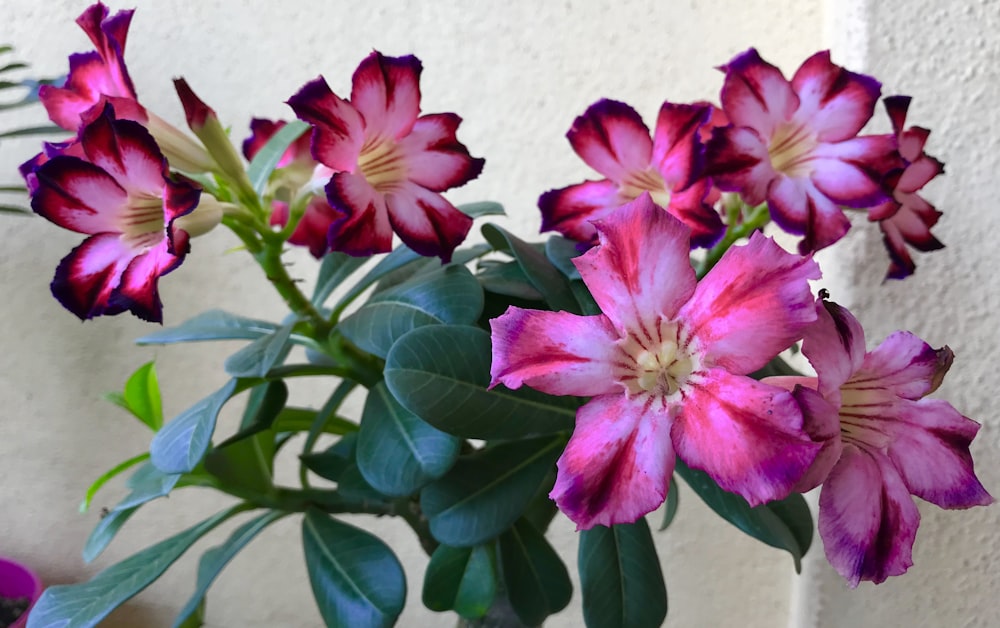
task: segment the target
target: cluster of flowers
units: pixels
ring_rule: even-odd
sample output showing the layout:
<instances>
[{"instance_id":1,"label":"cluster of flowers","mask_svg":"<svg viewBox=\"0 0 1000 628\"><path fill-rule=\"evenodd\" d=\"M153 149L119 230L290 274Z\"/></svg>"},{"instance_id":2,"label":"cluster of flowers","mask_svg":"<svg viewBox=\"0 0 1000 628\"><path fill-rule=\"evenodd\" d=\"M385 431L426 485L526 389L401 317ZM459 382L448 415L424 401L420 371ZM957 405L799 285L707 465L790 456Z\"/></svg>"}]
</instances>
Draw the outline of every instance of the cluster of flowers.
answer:
<instances>
[{"instance_id":1,"label":"cluster of flowers","mask_svg":"<svg viewBox=\"0 0 1000 628\"><path fill-rule=\"evenodd\" d=\"M911 494L946 508L964 508L993 501L974 474L969 445L980 427L944 401L929 399L953 361L949 348L934 349L912 334L898 331L869 353L861 326L847 310L811 292L807 281L821 277L811 254L839 240L851 226L843 208L864 210L880 225L891 259L888 277L905 278L915 267L907 246L927 251L942 246L929 232L940 214L917 193L944 168L923 150L929 131L905 127L907 97L885 98L894 133L860 136L881 94L877 80L836 67L824 51L807 60L790 81L751 49L728 62L719 105L663 103L653 135L630 106L603 99L578 117L567 135L575 152L604 178L546 192L539 200L544 225L590 249L573 261L602 313L592 316L513 308L493 321L492 385L529 386L550 394L586 396L550 496L580 528L636 521L664 501L676 456L755 505L821 486L819 528L829 560L853 586L863 579L879 582L908 569L919 516ZM61 226L90 236L58 266L51 290L80 319L129 311L149 321L163 320L156 280L182 263L192 237L218 224L233 208L203 192L194 179L212 172L239 186L247 173L213 113L181 79L175 84L197 142L140 105L123 60L130 10L112 15L98 2L77 20L97 50L72 56L66 85L45 87L39 95L53 121L76 135L71 141L50 145L22 167L36 212ZM287 100L295 114L313 130L287 148L269 185L285 189L267 210L273 225L290 230L288 241L320 257L332 250L360 256L390 251L394 233L415 252L449 261L473 222L439 194L476 178L484 166L455 137L461 119L452 113L420 115L419 62L414 56L393 58L374 52L356 70L349 100L336 96L320 76ZM755 229L745 245L732 246L700 280L690 262L691 247L713 247L741 221L758 220L764 202L777 225L802 237L798 254L789 253ZM817 376L753 379L748 376L799 341ZM250 160L287 122L255 119L242 153Z\"/></svg>"}]
</instances>

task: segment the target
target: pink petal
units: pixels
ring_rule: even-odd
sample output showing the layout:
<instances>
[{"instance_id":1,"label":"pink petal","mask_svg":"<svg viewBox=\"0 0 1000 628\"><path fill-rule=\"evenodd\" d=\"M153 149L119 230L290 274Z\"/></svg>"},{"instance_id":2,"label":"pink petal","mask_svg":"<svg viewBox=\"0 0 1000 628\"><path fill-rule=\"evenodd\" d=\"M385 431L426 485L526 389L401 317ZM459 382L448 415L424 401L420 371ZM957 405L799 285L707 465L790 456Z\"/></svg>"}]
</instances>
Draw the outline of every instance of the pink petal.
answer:
<instances>
[{"instance_id":1,"label":"pink petal","mask_svg":"<svg viewBox=\"0 0 1000 628\"><path fill-rule=\"evenodd\" d=\"M310 200L302 217L288 240L291 245L306 246L315 258L320 259L329 249L328 234L338 215L330 206L325 197L315 197ZM285 226L288 219L288 204L274 200L270 220L271 225Z\"/></svg>"},{"instance_id":2,"label":"pink petal","mask_svg":"<svg viewBox=\"0 0 1000 628\"><path fill-rule=\"evenodd\" d=\"M836 405L840 406L840 388L861 366L865 358L866 349L864 332L860 324L850 312L837 304L818 299L816 303L817 321L805 329L802 346L802 351L818 374L820 393Z\"/></svg>"},{"instance_id":3,"label":"pink petal","mask_svg":"<svg viewBox=\"0 0 1000 628\"><path fill-rule=\"evenodd\" d=\"M816 188L810 180L779 176L769 190L767 199L773 221L790 233L801 233L805 236L799 243L799 253L806 254L827 247L840 239L850 229L850 222L840 207Z\"/></svg>"},{"instance_id":4,"label":"pink petal","mask_svg":"<svg viewBox=\"0 0 1000 628\"><path fill-rule=\"evenodd\" d=\"M590 106L583 115L576 119L567 136L574 150L586 163L603 176L615 182L621 182L631 173L645 171L650 167L653 146L649 131L636 111L625 103L604 99Z\"/></svg>"},{"instance_id":5,"label":"pink petal","mask_svg":"<svg viewBox=\"0 0 1000 628\"><path fill-rule=\"evenodd\" d=\"M895 204L896 212L890 217L880 221L879 226L883 233L883 240L891 259L891 264L886 278L901 279L913 273L916 267L907 248L907 244L923 251L930 251L943 248L943 244L931 234L930 229L938 220L943 215L916 194L906 196L904 205Z\"/></svg>"},{"instance_id":6,"label":"pink petal","mask_svg":"<svg viewBox=\"0 0 1000 628\"><path fill-rule=\"evenodd\" d=\"M409 133L419 114L420 97L419 80L422 69L421 63L415 56L387 57L376 51L363 60L353 75L352 84L351 103L363 117L366 137L370 142L373 138L398 139Z\"/></svg>"},{"instance_id":7,"label":"pink petal","mask_svg":"<svg viewBox=\"0 0 1000 628\"><path fill-rule=\"evenodd\" d=\"M94 165L75 157L57 156L36 169L35 174L38 187L31 200L32 207L35 212L63 228L82 233L94 234L104 232L120 232L118 221L127 209L127 194L106 172Z\"/></svg>"},{"instance_id":8,"label":"pink petal","mask_svg":"<svg viewBox=\"0 0 1000 628\"><path fill-rule=\"evenodd\" d=\"M475 178L481 173L485 160L471 157L467 149L456 137L456 132L461 120L459 116L449 113L422 116L418 119L409 134L399 142L399 149L405 153L409 180L427 189L438 192L462 185Z\"/></svg>"},{"instance_id":9,"label":"pink petal","mask_svg":"<svg viewBox=\"0 0 1000 628\"><path fill-rule=\"evenodd\" d=\"M542 217L541 231L556 231L578 242L589 242L597 239L597 231L592 222L606 217L630 199L623 198L617 185L608 179L598 181L589 181L546 192L540 197L538 202Z\"/></svg>"},{"instance_id":10,"label":"pink petal","mask_svg":"<svg viewBox=\"0 0 1000 628\"><path fill-rule=\"evenodd\" d=\"M671 192L670 201L667 211L691 229L691 247L711 247L721 238L725 231L725 226L722 221L720 214L705 200L711 188L710 179L700 179L681 192Z\"/></svg>"},{"instance_id":11,"label":"pink petal","mask_svg":"<svg viewBox=\"0 0 1000 628\"><path fill-rule=\"evenodd\" d=\"M177 267L182 261L189 249L187 235L182 231L178 231L174 234L173 247L178 254L169 253L166 239L134 258L121 276L120 283L112 296L112 302L116 305L128 309L141 319L152 322L162 322L162 306L157 287L159 277L168 273Z\"/></svg>"},{"instance_id":12,"label":"pink petal","mask_svg":"<svg viewBox=\"0 0 1000 628\"><path fill-rule=\"evenodd\" d=\"M139 195L156 197L161 195L167 168L166 161L149 132L138 123L128 120L115 120L109 105L102 115L81 130L81 142L89 160L112 176L120 186L132 195Z\"/></svg>"},{"instance_id":13,"label":"pink petal","mask_svg":"<svg viewBox=\"0 0 1000 628\"><path fill-rule=\"evenodd\" d=\"M724 489L741 495L752 505L786 497L807 471L820 449L820 445L812 442L803 429L803 420L800 408L790 392L741 376L732 374L721 368L710 368L694 374L681 388L682 402L672 428L672 438L677 455L691 467L704 470Z\"/></svg>"},{"instance_id":14,"label":"pink petal","mask_svg":"<svg viewBox=\"0 0 1000 628\"><path fill-rule=\"evenodd\" d=\"M842 455L843 445L838 408L829 402L818 392L811 387L799 385L793 388L793 395L803 414L803 426L812 441L821 444L821 448L813 462L793 490L802 493L813 489L823 483ZM764 378L763 383L774 384L775 378ZM814 379L812 386L817 385Z\"/></svg>"},{"instance_id":15,"label":"pink petal","mask_svg":"<svg viewBox=\"0 0 1000 628\"><path fill-rule=\"evenodd\" d=\"M689 105L664 102L660 110L654 135L652 163L656 166L670 190L681 190L690 185L693 180L701 175L704 166L703 148L698 138L701 127L707 123L711 114L711 105Z\"/></svg>"},{"instance_id":16,"label":"pink petal","mask_svg":"<svg viewBox=\"0 0 1000 628\"><path fill-rule=\"evenodd\" d=\"M747 204L754 205L762 203L767 197L768 191L772 183L778 175L773 169L766 144L758 133L752 129L741 127L724 127L715 129L706 149L706 172L712 179L713 184L722 190L739 192Z\"/></svg>"},{"instance_id":17,"label":"pink petal","mask_svg":"<svg viewBox=\"0 0 1000 628\"><path fill-rule=\"evenodd\" d=\"M747 245L730 248L718 263L698 284L691 299L684 305L678 316L707 364L720 367L737 374L746 374L758 369L800 337L806 326L816 320L816 311L807 280L820 278L819 266L810 258L787 253L771 239L755 231Z\"/></svg>"},{"instance_id":18,"label":"pink petal","mask_svg":"<svg viewBox=\"0 0 1000 628\"><path fill-rule=\"evenodd\" d=\"M888 390L904 399L919 399L937 389L953 362L953 352L947 347L935 350L911 332L897 331L885 339L876 349L865 356L862 366L850 380L853 387L876 386Z\"/></svg>"},{"instance_id":19,"label":"pink petal","mask_svg":"<svg viewBox=\"0 0 1000 628\"><path fill-rule=\"evenodd\" d=\"M357 165L357 160L365 140L364 125L363 118L351 103L336 96L330 89L324 78L321 76L307 83L294 95L287 102L300 119L314 125L311 141L311 152L316 160L337 171L353 172Z\"/></svg>"},{"instance_id":20,"label":"pink petal","mask_svg":"<svg viewBox=\"0 0 1000 628\"><path fill-rule=\"evenodd\" d=\"M137 252L125 244L116 233L101 233L87 239L60 262L51 285L52 293L63 306L83 320L104 314L118 314L126 309L119 304L109 302L113 292L118 285L122 274Z\"/></svg>"},{"instance_id":21,"label":"pink petal","mask_svg":"<svg viewBox=\"0 0 1000 628\"><path fill-rule=\"evenodd\" d=\"M674 464L668 416L650 413L639 400L629 400L621 395L603 395L594 398L578 410L576 426L572 436L557 464L558 472L554 488L549 495L566 515L577 524L577 529L588 529L596 525L610 526L619 523L631 523L659 506L665 499Z\"/></svg>"},{"instance_id":22,"label":"pink petal","mask_svg":"<svg viewBox=\"0 0 1000 628\"><path fill-rule=\"evenodd\" d=\"M491 376L491 386L501 383L514 390L524 384L551 395L571 395L588 397L622 392L622 387L615 381L614 372L619 337L608 319L602 315L584 317L564 312L553 312L509 307L504 314L490 321L493 341Z\"/></svg>"},{"instance_id":23,"label":"pink petal","mask_svg":"<svg viewBox=\"0 0 1000 628\"><path fill-rule=\"evenodd\" d=\"M853 589L862 579L880 583L890 576L903 574L912 564L911 552L920 516L906 487L893 466L884 455L863 450L849 443L844 449L841 459L830 473L821 492L818 526L828 560Z\"/></svg>"},{"instance_id":24,"label":"pink petal","mask_svg":"<svg viewBox=\"0 0 1000 628\"><path fill-rule=\"evenodd\" d=\"M354 256L367 256L375 253L388 252L392 247L392 228L390 224L384 196L380 194L361 176L348 173L336 173L331 178L326 187L327 200L337 216L329 231L329 243L332 250L341 251Z\"/></svg>"},{"instance_id":25,"label":"pink petal","mask_svg":"<svg viewBox=\"0 0 1000 628\"><path fill-rule=\"evenodd\" d=\"M894 134L898 136L903 133L904 129L907 112L912 99L910 96L898 95L883 98L883 104L890 119ZM922 145L917 152L922 152Z\"/></svg>"},{"instance_id":26,"label":"pink petal","mask_svg":"<svg viewBox=\"0 0 1000 628\"><path fill-rule=\"evenodd\" d=\"M888 453L911 493L943 508L966 508L977 505L989 505L993 500L975 475L969 447L980 427L978 423L963 416L946 401L935 399L922 399L918 401L900 400L893 405L891 419L883 422L884 427L891 436Z\"/></svg>"},{"instance_id":27,"label":"pink petal","mask_svg":"<svg viewBox=\"0 0 1000 628\"><path fill-rule=\"evenodd\" d=\"M442 261L446 263L450 261L453 251L465 238L473 222L471 218L458 210L441 195L413 183L405 182L394 187L386 193L386 203L388 210L388 217L393 229L405 244L421 255L441 257Z\"/></svg>"},{"instance_id":28,"label":"pink petal","mask_svg":"<svg viewBox=\"0 0 1000 628\"><path fill-rule=\"evenodd\" d=\"M855 138L834 144L820 144L813 153L812 163L813 171L810 177L817 189L834 202L854 208L865 208L884 201L888 196L881 184L882 177L889 171L902 166L893 135L869 135Z\"/></svg>"},{"instance_id":29,"label":"pink petal","mask_svg":"<svg viewBox=\"0 0 1000 628\"><path fill-rule=\"evenodd\" d=\"M727 73L720 97L722 108L732 124L737 127L748 127L758 133L762 138L769 139L777 125L790 119L799 106L799 100L791 85L776 67L764 61L753 47L734 58L722 68ZM749 201L754 204L760 201Z\"/></svg>"},{"instance_id":30,"label":"pink petal","mask_svg":"<svg viewBox=\"0 0 1000 628\"><path fill-rule=\"evenodd\" d=\"M854 73L832 63L829 51L822 51L815 54L804 62L792 79L792 86L799 97L800 105L795 117L801 120L808 120L808 126L817 134L819 142L839 142L855 136L872 116L881 91L881 84L870 76Z\"/></svg>"},{"instance_id":31,"label":"pink petal","mask_svg":"<svg viewBox=\"0 0 1000 628\"><path fill-rule=\"evenodd\" d=\"M250 123L251 136L245 139L242 145L242 151L247 160L251 161L273 136L277 132L287 124L284 120L272 121L267 119L253 118ZM288 165L300 155L303 148L305 156L311 161L311 156L308 152L309 134L303 134L284 152L276 167L282 168Z\"/></svg>"},{"instance_id":32,"label":"pink petal","mask_svg":"<svg viewBox=\"0 0 1000 628\"><path fill-rule=\"evenodd\" d=\"M934 158L924 155L911 163L906 168L898 180L895 190L908 194L913 193L921 189L934 178L944 172L944 164Z\"/></svg>"},{"instance_id":33,"label":"pink petal","mask_svg":"<svg viewBox=\"0 0 1000 628\"><path fill-rule=\"evenodd\" d=\"M64 129L75 132L81 126L84 113L97 104L102 93L115 93L114 85L109 84L106 65L97 52L90 52L69 56L70 72L63 88L45 84L39 88L39 97L51 120Z\"/></svg>"},{"instance_id":34,"label":"pink petal","mask_svg":"<svg viewBox=\"0 0 1000 628\"><path fill-rule=\"evenodd\" d=\"M648 337L654 337L656 324L660 317L673 319L681 306L691 295L697 280L689 258L689 229L653 203L647 193L616 210L610 218L596 223L601 244L573 260L596 302L621 334L645 332Z\"/></svg>"}]
</instances>

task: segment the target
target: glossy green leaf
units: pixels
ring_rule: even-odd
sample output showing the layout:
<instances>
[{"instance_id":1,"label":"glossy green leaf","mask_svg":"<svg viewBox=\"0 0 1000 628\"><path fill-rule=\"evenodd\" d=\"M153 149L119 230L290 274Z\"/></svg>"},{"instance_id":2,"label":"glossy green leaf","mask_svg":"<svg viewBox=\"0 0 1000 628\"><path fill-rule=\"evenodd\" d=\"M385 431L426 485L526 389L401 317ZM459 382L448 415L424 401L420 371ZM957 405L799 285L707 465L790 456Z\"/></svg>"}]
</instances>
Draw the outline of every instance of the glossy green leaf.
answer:
<instances>
[{"instance_id":1,"label":"glossy green leaf","mask_svg":"<svg viewBox=\"0 0 1000 628\"><path fill-rule=\"evenodd\" d=\"M79 508L80 512L84 513L88 511L91 503L97 492L111 479L117 476L136 465L149 459L150 454L147 452L128 459L120 463L109 470L96 479L87 490L84 498Z\"/></svg>"},{"instance_id":2,"label":"glossy green leaf","mask_svg":"<svg viewBox=\"0 0 1000 628\"><path fill-rule=\"evenodd\" d=\"M318 272L316 285L310 301L317 307L322 306L330 296L343 281L359 268L367 262L369 258L351 256L345 253L334 251L326 254L323 258Z\"/></svg>"},{"instance_id":3,"label":"glossy green leaf","mask_svg":"<svg viewBox=\"0 0 1000 628\"><path fill-rule=\"evenodd\" d=\"M563 310L580 314L580 307L571 290L567 279L537 247L522 240L494 224L485 224L482 228L482 233L489 243L497 250L509 252L519 264L531 283L544 297L553 310Z\"/></svg>"},{"instance_id":4,"label":"glossy green leaf","mask_svg":"<svg viewBox=\"0 0 1000 628\"><path fill-rule=\"evenodd\" d=\"M156 435L151 442L150 451L153 464L164 473L187 473L194 469L201 460L210 445L217 418L222 406L236 393L238 381L233 378L221 389L201 400L166 424Z\"/></svg>"},{"instance_id":5,"label":"glossy green leaf","mask_svg":"<svg viewBox=\"0 0 1000 628\"><path fill-rule=\"evenodd\" d=\"M401 565L389 547L369 533L332 518L317 510L308 510L303 519L302 533L307 569L315 598L321 615L329 628L363 628L392 626L403 609L406 595L405 576Z\"/></svg>"},{"instance_id":6,"label":"glossy green leaf","mask_svg":"<svg viewBox=\"0 0 1000 628\"><path fill-rule=\"evenodd\" d=\"M345 499L357 502L386 502L390 497L379 491L369 483L361 473L355 460L351 460L344 468L337 481L337 491Z\"/></svg>"},{"instance_id":7,"label":"glossy green leaf","mask_svg":"<svg viewBox=\"0 0 1000 628\"><path fill-rule=\"evenodd\" d=\"M283 380L278 379L253 388L250 393L241 423L239 432L227 440L224 444L235 441L271 427L284 409L288 398L288 388Z\"/></svg>"},{"instance_id":8,"label":"glossy green leaf","mask_svg":"<svg viewBox=\"0 0 1000 628\"><path fill-rule=\"evenodd\" d=\"M482 201L458 205L457 209L469 216L475 218L486 216L505 216L506 214L502 204L491 201Z\"/></svg>"},{"instance_id":9,"label":"glossy green leaf","mask_svg":"<svg viewBox=\"0 0 1000 628\"><path fill-rule=\"evenodd\" d=\"M589 628L659 628L667 615L667 594L657 552L647 523L643 517L634 523L615 525L611 527L596 526L579 534L578 565L581 582L583 612L586 624Z\"/></svg>"},{"instance_id":10,"label":"glossy green leaf","mask_svg":"<svg viewBox=\"0 0 1000 628\"><path fill-rule=\"evenodd\" d=\"M812 520L808 506L800 494L794 493L784 500L751 507L743 497L724 491L704 472L688 468L681 460L676 461L676 471L712 510L747 534L775 548L786 550L791 554L797 572L801 572L801 558L808 549L812 539Z\"/></svg>"},{"instance_id":11,"label":"glossy green leaf","mask_svg":"<svg viewBox=\"0 0 1000 628\"><path fill-rule=\"evenodd\" d=\"M582 402L577 398L548 396L526 387L513 391L500 385L487 390L490 380L491 347L490 336L485 330L469 326L435 325L415 329L398 340L387 357L384 373L386 384L394 396L404 407L440 430L465 438L492 439L510 439L571 430L574 424L576 409Z\"/></svg>"},{"instance_id":12,"label":"glossy green leaf","mask_svg":"<svg viewBox=\"0 0 1000 628\"><path fill-rule=\"evenodd\" d=\"M309 431L317 414L317 410L309 408L295 407L285 407L277 416L272 426L275 432L302 432ZM334 415L323 423L319 432L340 435L358 431L358 425L350 420Z\"/></svg>"},{"instance_id":13,"label":"glossy green leaf","mask_svg":"<svg viewBox=\"0 0 1000 628\"><path fill-rule=\"evenodd\" d=\"M386 388L383 381L369 391L362 416L357 445L357 463L360 471L369 484L385 495L401 497L412 494L426 483L445 474L459 456L460 439L434 428L401 406Z\"/></svg>"},{"instance_id":14,"label":"glossy green leaf","mask_svg":"<svg viewBox=\"0 0 1000 628\"><path fill-rule=\"evenodd\" d=\"M336 482L340 480L341 476L347 467L353 464L356 456L358 432L346 435L322 452L306 454L299 457L310 471L325 479Z\"/></svg>"},{"instance_id":15,"label":"glossy green leaf","mask_svg":"<svg viewBox=\"0 0 1000 628\"><path fill-rule=\"evenodd\" d=\"M426 569L422 593L423 604L429 609L440 612L451 610L468 619L476 619L484 616L493 602L498 587L493 545L488 544L464 548L457 548L440 544L431 557Z\"/></svg>"},{"instance_id":16,"label":"glossy green leaf","mask_svg":"<svg viewBox=\"0 0 1000 628\"><path fill-rule=\"evenodd\" d=\"M425 486L421 492L420 501L424 515L428 518L431 532L439 542L458 547L475 545L495 537L512 525L522 514L555 463L565 444L561 438L542 438L503 443L483 449L460 459L445 476Z\"/></svg>"},{"instance_id":17,"label":"glossy green leaf","mask_svg":"<svg viewBox=\"0 0 1000 628\"><path fill-rule=\"evenodd\" d=\"M662 531L666 530L675 518L679 505L679 496L678 485L675 476L671 475L667 496L665 501L664 512L659 529L657 530Z\"/></svg>"},{"instance_id":18,"label":"glossy green leaf","mask_svg":"<svg viewBox=\"0 0 1000 628\"><path fill-rule=\"evenodd\" d=\"M248 378L265 377L272 368L283 361L291 348L289 342L293 326L287 323L270 334L260 337L227 358L224 365L225 370L230 376Z\"/></svg>"},{"instance_id":19,"label":"glossy green leaf","mask_svg":"<svg viewBox=\"0 0 1000 628\"><path fill-rule=\"evenodd\" d=\"M281 511L269 511L246 522L237 528L224 543L205 552L200 559L195 591L176 618L173 628L181 628L188 619L195 615L204 602L206 593L217 577L233 558L266 527L289 513Z\"/></svg>"},{"instance_id":20,"label":"glossy green leaf","mask_svg":"<svg viewBox=\"0 0 1000 628\"><path fill-rule=\"evenodd\" d=\"M337 329L349 340L363 350L383 358L387 355L393 344L404 334L418 327L439 324L470 324L476 321L482 309L483 297L480 285L464 266L445 266L432 275L416 277L383 292L377 293L357 311L340 322Z\"/></svg>"},{"instance_id":21,"label":"glossy green leaf","mask_svg":"<svg viewBox=\"0 0 1000 628\"><path fill-rule=\"evenodd\" d=\"M30 613L28 620L28 628L89 628L96 625L116 608L144 589L161 575L196 541L231 516L244 509L241 505L222 512L180 533L153 545L102 571L87 582L79 584L51 586L47 588Z\"/></svg>"},{"instance_id":22,"label":"glossy green leaf","mask_svg":"<svg viewBox=\"0 0 1000 628\"><path fill-rule=\"evenodd\" d=\"M85 542L82 554L84 562L89 563L102 553L132 515L138 510L140 506L134 506L127 508L116 508L104 514L92 531Z\"/></svg>"},{"instance_id":23,"label":"glossy green leaf","mask_svg":"<svg viewBox=\"0 0 1000 628\"><path fill-rule=\"evenodd\" d=\"M224 340L244 339L253 340L274 332L279 326L271 322L239 316L217 309L201 313L177 326L160 330L135 340L136 344L142 345Z\"/></svg>"},{"instance_id":24,"label":"glossy green leaf","mask_svg":"<svg viewBox=\"0 0 1000 628\"><path fill-rule=\"evenodd\" d=\"M509 262L494 262L487 264L476 276L484 290L495 293L527 300L543 301L544 297L532 284L524 273L523 269L515 261Z\"/></svg>"},{"instance_id":25,"label":"glossy green leaf","mask_svg":"<svg viewBox=\"0 0 1000 628\"><path fill-rule=\"evenodd\" d=\"M572 259L580 256L583 252L578 247L578 243L565 237L552 235L545 242L545 252L546 256L568 279L575 280L580 280L581 276Z\"/></svg>"},{"instance_id":26,"label":"glossy green leaf","mask_svg":"<svg viewBox=\"0 0 1000 628\"><path fill-rule=\"evenodd\" d=\"M288 122L270 138L254 157L247 169L247 176L258 196L262 195L266 187L269 178L289 146L302 135L310 129L310 125L297 119Z\"/></svg>"},{"instance_id":27,"label":"glossy green leaf","mask_svg":"<svg viewBox=\"0 0 1000 628\"><path fill-rule=\"evenodd\" d=\"M568 605L572 595L572 585L566 567L544 536L525 520L520 520L499 538L498 545L504 584L512 607L523 622L529 626L538 626L550 615L560 611Z\"/></svg>"}]
</instances>

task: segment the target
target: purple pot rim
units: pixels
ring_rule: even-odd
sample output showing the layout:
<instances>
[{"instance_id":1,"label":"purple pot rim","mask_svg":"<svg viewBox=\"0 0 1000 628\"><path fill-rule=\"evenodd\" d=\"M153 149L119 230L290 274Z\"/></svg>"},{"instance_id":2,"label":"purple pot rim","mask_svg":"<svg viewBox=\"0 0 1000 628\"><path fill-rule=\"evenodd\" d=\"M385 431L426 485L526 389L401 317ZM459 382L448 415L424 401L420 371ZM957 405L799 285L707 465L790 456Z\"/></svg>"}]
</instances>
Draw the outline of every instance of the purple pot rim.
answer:
<instances>
[{"instance_id":1,"label":"purple pot rim","mask_svg":"<svg viewBox=\"0 0 1000 628\"><path fill-rule=\"evenodd\" d=\"M44 587L40 577L31 569L22 563L10 558L0 556L0 565L6 565L22 572L26 579L31 580L33 592L30 597L32 604L38 599L43 591Z\"/></svg>"}]
</instances>

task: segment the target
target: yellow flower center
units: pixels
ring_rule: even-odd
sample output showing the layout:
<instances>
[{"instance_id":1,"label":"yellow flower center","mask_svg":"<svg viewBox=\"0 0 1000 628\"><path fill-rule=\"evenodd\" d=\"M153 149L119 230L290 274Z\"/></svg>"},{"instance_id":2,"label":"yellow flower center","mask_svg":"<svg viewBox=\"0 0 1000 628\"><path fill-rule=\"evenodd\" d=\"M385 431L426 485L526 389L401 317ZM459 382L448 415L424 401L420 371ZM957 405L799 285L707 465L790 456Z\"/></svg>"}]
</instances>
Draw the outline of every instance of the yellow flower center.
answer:
<instances>
[{"instance_id":1,"label":"yellow flower center","mask_svg":"<svg viewBox=\"0 0 1000 628\"><path fill-rule=\"evenodd\" d=\"M777 172L793 178L807 177L813 172L812 159L812 153L818 145L816 134L811 131L803 124L792 121L780 124L775 130L768 148L769 155L773 169Z\"/></svg>"},{"instance_id":2,"label":"yellow flower center","mask_svg":"<svg viewBox=\"0 0 1000 628\"><path fill-rule=\"evenodd\" d=\"M407 179L407 172L402 152L396 143L390 139L376 138L371 144L363 147L358 159L358 170L375 190L383 193L389 191L398 183Z\"/></svg>"},{"instance_id":3,"label":"yellow flower center","mask_svg":"<svg viewBox=\"0 0 1000 628\"><path fill-rule=\"evenodd\" d=\"M617 375L630 396L645 393L666 397L676 394L696 369L699 362L688 343L683 342L679 337L679 327L677 322L662 320L653 333L634 333L618 342L622 354L621 367Z\"/></svg>"},{"instance_id":4,"label":"yellow flower center","mask_svg":"<svg viewBox=\"0 0 1000 628\"><path fill-rule=\"evenodd\" d=\"M146 249L158 243L165 235L164 211L162 198L145 194L131 194L128 199L128 205L119 225L122 234L121 238L129 246L134 249Z\"/></svg>"},{"instance_id":5,"label":"yellow flower center","mask_svg":"<svg viewBox=\"0 0 1000 628\"><path fill-rule=\"evenodd\" d=\"M649 192L654 203L661 207L666 208L670 203L671 193L660 173L652 167L644 171L630 174L627 178L618 185L622 196L630 200L637 198L644 192Z\"/></svg>"}]
</instances>

